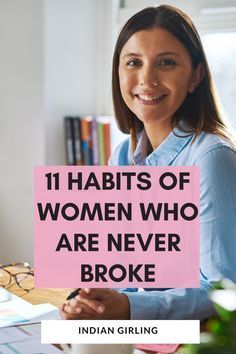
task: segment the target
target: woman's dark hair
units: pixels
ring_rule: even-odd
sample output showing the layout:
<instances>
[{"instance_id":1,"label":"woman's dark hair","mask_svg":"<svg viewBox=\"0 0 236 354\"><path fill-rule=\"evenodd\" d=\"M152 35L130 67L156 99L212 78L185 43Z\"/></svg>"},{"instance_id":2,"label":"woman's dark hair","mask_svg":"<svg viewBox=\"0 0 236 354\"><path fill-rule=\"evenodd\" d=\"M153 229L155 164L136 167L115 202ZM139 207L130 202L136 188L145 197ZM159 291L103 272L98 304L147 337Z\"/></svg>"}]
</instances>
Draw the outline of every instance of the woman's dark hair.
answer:
<instances>
[{"instance_id":1,"label":"woman's dark hair","mask_svg":"<svg viewBox=\"0 0 236 354\"><path fill-rule=\"evenodd\" d=\"M215 92L213 83L204 50L198 33L190 18L182 11L172 6L166 5L162 5L157 7L148 7L131 17L123 27L118 37L114 52L112 74L112 87L114 110L118 125L122 132L131 134L132 144L134 150L137 140L137 133L143 129L143 124L127 106L124 101L121 94L118 74L120 54L123 47L132 35L137 32L143 30L147 30L160 27L168 31L178 39L186 48L190 56L193 68L197 68L198 64L202 63L205 73L204 77L193 93L189 93L181 106L173 117L172 126L177 126L181 119L187 121L189 129L195 133L195 138L203 131L211 133L215 133L225 138L230 139L230 134L226 125L221 115Z\"/></svg>"}]
</instances>

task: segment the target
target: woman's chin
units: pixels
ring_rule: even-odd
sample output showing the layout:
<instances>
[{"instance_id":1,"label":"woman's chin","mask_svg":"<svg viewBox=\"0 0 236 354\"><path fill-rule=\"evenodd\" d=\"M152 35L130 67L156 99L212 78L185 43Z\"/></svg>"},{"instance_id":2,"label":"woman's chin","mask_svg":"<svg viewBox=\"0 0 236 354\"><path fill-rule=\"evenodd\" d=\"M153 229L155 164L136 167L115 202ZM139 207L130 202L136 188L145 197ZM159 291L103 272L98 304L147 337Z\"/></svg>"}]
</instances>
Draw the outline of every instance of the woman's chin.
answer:
<instances>
[{"instance_id":1,"label":"woman's chin","mask_svg":"<svg viewBox=\"0 0 236 354\"><path fill-rule=\"evenodd\" d=\"M140 121L143 122L144 125L148 125L152 124L155 125L166 123L167 121L171 121L171 118L169 117L164 116L158 117L160 116L154 116L148 115L146 116L137 116Z\"/></svg>"}]
</instances>

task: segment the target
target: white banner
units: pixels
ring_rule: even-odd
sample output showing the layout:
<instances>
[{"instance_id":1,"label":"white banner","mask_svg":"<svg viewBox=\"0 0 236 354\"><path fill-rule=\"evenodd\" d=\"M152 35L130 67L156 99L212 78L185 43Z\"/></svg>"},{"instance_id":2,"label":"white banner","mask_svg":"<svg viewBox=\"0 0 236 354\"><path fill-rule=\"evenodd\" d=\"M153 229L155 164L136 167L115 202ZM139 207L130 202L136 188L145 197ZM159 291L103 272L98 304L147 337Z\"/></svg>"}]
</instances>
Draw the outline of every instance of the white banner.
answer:
<instances>
[{"instance_id":1,"label":"white banner","mask_svg":"<svg viewBox=\"0 0 236 354\"><path fill-rule=\"evenodd\" d=\"M186 344L192 343L193 344L200 343L200 320L73 320L75 321L52 320L42 321L41 336L42 343L55 343L100 344L112 344L116 343L131 344L173 344L177 343Z\"/></svg>"}]
</instances>

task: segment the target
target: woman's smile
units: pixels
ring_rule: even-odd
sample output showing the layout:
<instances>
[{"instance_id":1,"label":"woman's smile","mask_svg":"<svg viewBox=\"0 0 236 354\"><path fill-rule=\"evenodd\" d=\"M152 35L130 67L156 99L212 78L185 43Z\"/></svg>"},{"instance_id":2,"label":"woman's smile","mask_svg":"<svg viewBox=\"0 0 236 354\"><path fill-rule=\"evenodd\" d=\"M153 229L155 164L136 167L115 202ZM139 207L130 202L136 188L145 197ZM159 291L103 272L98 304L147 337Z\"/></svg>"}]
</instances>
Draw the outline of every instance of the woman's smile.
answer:
<instances>
[{"instance_id":1,"label":"woman's smile","mask_svg":"<svg viewBox=\"0 0 236 354\"><path fill-rule=\"evenodd\" d=\"M156 105L160 103L167 95L165 94L159 94L154 95L152 94L148 94L144 93L146 94L135 94L135 96L139 102L140 104L147 105Z\"/></svg>"}]
</instances>

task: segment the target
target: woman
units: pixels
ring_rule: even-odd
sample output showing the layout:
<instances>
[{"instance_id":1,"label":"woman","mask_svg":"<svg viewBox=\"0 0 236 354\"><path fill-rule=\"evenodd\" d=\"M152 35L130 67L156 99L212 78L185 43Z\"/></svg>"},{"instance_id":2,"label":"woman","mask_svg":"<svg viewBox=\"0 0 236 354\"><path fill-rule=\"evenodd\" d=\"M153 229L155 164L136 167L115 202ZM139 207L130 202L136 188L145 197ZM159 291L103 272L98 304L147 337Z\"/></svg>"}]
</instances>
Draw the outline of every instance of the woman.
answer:
<instances>
[{"instance_id":1,"label":"woman","mask_svg":"<svg viewBox=\"0 0 236 354\"><path fill-rule=\"evenodd\" d=\"M137 289L125 289L118 291L107 289L83 289L76 298L62 305L61 314L64 319L202 319L210 318L215 313L208 295L215 282L226 276L236 283L236 185L236 155L233 139L220 113L217 103L210 72L198 33L189 17L178 9L167 5L163 5L155 8L147 8L134 15L124 26L118 38L113 59L113 97L115 113L119 128L126 133L130 133L131 137L118 146L110 160L110 165L130 165L175 166L189 165L200 166L200 235L201 239L200 288L192 289L188 288L160 290L146 289L142 292L137 292Z\"/></svg>"}]
</instances>

